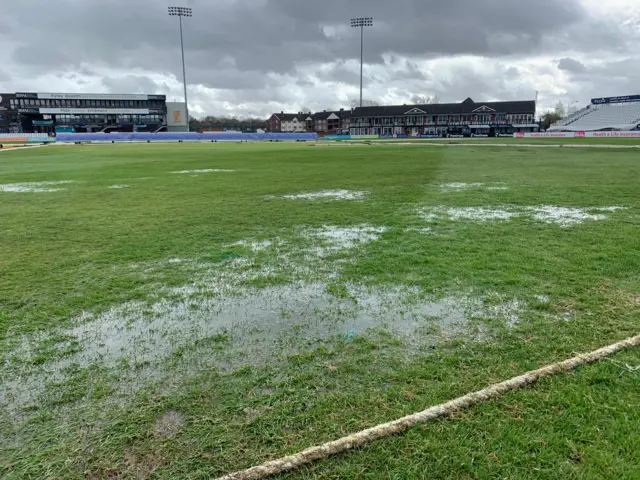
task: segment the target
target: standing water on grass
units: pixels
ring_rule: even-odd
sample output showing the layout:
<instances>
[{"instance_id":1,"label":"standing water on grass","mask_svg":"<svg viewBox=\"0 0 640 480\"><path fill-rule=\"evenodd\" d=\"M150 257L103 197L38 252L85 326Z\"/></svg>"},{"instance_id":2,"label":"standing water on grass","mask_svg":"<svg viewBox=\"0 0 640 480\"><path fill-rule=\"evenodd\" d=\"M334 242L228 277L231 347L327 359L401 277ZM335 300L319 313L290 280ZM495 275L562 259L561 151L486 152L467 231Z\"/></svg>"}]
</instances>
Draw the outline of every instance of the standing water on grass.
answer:
<instances>
[{"instance_id":1,"label":"standing water on grass","mask_svg":"<svg viewBox=\"0 0 640 480\"><path fill-rule=\"evenodd\" d=\"M20 403L33 403L46 383L64 381L66 368L75 364L82 368L96 365L117 370L125 363L135 368L130 372L120 371L121 379L140 383L140 376L156 379L177 377L206 368L233 370L247 364L264 364L319 345L333 337L343 337L351 341L373 328L387 331L415 346L441 341L462 334L467 317L461 302L455 299L430 301L420 298L416 290L408 288L373 289L349 284L343 297L330 294L325 283L300 284L261 288L251 288L237 295L220 292L212 295L200 295L199 289L181 289L178 298L162 299L150 305L143 302L131 302L97 315L80 318L77 326L58 333L80 345L79 351L27 371L21 370L4 377L0 395L0 407L14 409ZM29 342L13 353L28 364L34 358ZM431 334L421 338L418 334L423 326Z\"/></svg>"}]
</instances>

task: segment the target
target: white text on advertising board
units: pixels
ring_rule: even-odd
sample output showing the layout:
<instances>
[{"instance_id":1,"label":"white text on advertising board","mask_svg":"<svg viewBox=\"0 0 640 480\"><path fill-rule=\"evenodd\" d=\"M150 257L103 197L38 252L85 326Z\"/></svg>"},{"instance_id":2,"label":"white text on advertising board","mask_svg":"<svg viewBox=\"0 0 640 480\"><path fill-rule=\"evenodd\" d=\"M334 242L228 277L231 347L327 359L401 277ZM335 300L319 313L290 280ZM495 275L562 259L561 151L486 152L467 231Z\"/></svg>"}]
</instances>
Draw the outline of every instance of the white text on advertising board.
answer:
<instances>
[{"instance_id":1,"label":"white text on advertising board","mask_svg":"<svg viewBox=\"0 0 640 480\"><path fill-rule=\"evenodd\" d=\"M530 133L516 133L512 136L516 138L640 138L640 131L609 131L605 132L552 132Z\"/></svg>"},{"instance_id":2,"label":"white text on advertising board","mask_svg":"<svg viewBox=\"0 0 640 480\"><path fill-rule=\"evenodd\" d=\"M140 114L144 115L149 114L149 109L130 109L108 108L40 108L39 110L41 114Z\"/></svg>"},{"instance_id":3,"label":"white text on advertising board","mask_svg":"<svg viewBox=\"0 0 640 480\"><path fill-rule=\"evenodd\" d=\"M148 95L142 94L84 94L62 93L38 93L36 98L43 99L79 100L140 100L144 101L148 100Z\"/></svg>"}]
</instances>

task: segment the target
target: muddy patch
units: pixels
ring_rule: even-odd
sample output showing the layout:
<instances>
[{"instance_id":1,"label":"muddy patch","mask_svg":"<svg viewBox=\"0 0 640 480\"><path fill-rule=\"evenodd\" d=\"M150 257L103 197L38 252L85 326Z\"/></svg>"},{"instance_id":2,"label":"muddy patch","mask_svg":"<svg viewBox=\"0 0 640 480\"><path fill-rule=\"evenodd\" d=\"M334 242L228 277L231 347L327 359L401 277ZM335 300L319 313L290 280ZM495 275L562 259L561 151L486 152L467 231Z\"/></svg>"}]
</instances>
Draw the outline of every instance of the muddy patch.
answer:
<instances>
[{"instance_id":1,"label":"muddy patch","mask_svg":"<svg viewBox=\"0 0 640 480\"><path fill-rule=\"evenodd\" d=\"M0 184L0 192L11 193L32 193L55 192L66 190L66 188L55 188L56 186L74 183L74 181L45 181L41 182L31 182L8 184Z\"/></svg>"},{"instance_id":2,"label":"muddy patch","mask_svg":"<svg viewBox=\"0 0 640 480\"><path fill-rule=\"evenodd\" d=\"M302 200L362 200L367 196L367 192L361 191L337 190L329 190L325 191L290 194L279 196L268 196L264 199L273 199Z\"/></svg>"}]
</instances>

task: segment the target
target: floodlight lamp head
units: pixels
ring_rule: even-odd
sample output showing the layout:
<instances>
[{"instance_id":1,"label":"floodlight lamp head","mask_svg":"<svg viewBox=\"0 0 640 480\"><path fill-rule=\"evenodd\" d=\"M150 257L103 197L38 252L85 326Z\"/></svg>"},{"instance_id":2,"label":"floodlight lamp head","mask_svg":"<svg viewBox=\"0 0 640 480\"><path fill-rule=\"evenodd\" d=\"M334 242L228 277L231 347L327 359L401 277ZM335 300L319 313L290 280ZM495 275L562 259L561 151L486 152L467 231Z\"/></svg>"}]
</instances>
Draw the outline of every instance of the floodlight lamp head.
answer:
<instances>
[{"instance_id":1,"label":"floodlight lamp head","mask_svg":"<svg viewBox=\"0 0 640 480\"><path fill-rule=\"evenodd\" d=\"M168 7L168 14L171 16L177 16L192 17L192 9L189 7Z\"/></svg>"},{"instance_id":2,"label":"floodlight lamp head","mask_svg":"<svg viewBox=\"0 0 640 480\"><path fill-rule=\"evenodd\" d=\"M351 26L354 27L364 27L373 26L373 18L371 17L358 17L360 18L355 18L351 19Z\"/></svg>"}]
</instances>

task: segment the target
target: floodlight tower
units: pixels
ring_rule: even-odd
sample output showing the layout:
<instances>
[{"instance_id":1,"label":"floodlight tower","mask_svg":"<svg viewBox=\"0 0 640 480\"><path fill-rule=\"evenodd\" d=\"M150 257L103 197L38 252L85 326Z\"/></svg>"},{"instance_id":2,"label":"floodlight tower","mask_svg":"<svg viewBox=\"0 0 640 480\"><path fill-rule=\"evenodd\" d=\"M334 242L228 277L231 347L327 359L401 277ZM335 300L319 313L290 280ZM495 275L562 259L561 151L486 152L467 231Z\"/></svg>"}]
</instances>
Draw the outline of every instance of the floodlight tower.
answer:
<instances>
[{"instance_id":1,"label":"floodlight tower","mask_svg":"<svg viewBox=\"0 0 640 480\"><path fill-rule=\"evenodd\" d=\"M360 107L362 107L363 101L363 56L364 46L363 48L364 40L364 27L368 27L373 26L373 17L359 17L357 18L351 18L351 27L356 28L360 28L361 32L361 57L360 80Z\"/></svg>"},{"instance_id":2,"label":"floodlight tower","mask_svg":"<svg viewBox=\"0 0 640 480\"><path fill-rule=\"evenodd\" d=\"M184 47L183 38L182 17L192 17L192 9L188 7L168 7L168 12L169 16L179 16L180 33L182 60L183 80L184 90L185 106L185 110L187 126L188 131L190 131L188 102L187 91L186 71L185 66Z\"/></svg>"}]
</instances>

